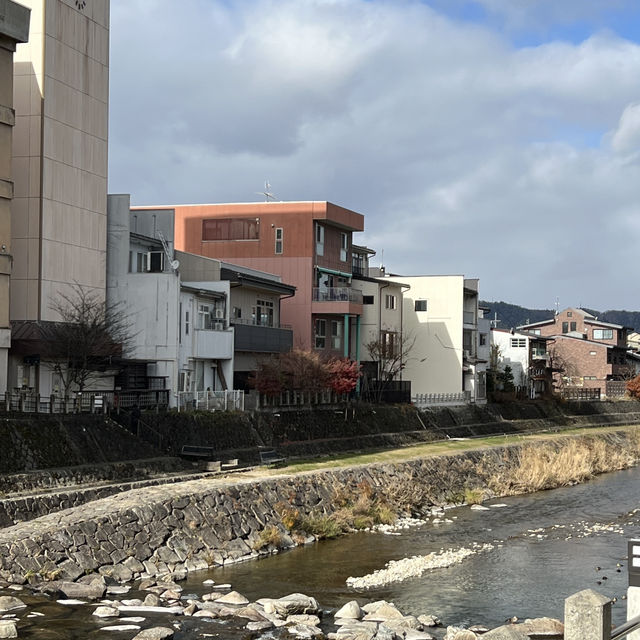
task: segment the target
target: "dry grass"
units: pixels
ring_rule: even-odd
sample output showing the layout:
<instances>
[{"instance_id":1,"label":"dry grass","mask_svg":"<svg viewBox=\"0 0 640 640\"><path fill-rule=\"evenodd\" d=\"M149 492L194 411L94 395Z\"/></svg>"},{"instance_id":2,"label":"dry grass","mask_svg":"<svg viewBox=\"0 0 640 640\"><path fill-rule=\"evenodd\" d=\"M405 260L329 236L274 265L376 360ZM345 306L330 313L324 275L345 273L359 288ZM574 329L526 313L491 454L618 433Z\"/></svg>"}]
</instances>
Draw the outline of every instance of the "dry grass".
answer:
<instances>
[{"instance_id":1,"label":"dry grass","mask_svg":"<svg viewBox=\"0 0 640 640\"><path fill-rule=\"evenodd\" d=\"M600 473L628 468L636 463L640 452L640 439L637 432L629 435L624 445L617 439L588 438L582 439L568 439L524 445L519 453L517 464L500 474L490 478L488 483L491 489L500 495L527 493L583 482Z\"/></svg>"},{"instance_id":2,"label":"dry grass","mask_svg":"<svg viewBox=\"0 0 640 640\"><path fill-rule=\"evenodd\" d=\"M253 550L258 551L269 546L273 546L279 549L282 547L283 541L282 534L278 528L272 525L264 528L259 534L257 539L253 545Z\"/></svg>"}]
</instances>

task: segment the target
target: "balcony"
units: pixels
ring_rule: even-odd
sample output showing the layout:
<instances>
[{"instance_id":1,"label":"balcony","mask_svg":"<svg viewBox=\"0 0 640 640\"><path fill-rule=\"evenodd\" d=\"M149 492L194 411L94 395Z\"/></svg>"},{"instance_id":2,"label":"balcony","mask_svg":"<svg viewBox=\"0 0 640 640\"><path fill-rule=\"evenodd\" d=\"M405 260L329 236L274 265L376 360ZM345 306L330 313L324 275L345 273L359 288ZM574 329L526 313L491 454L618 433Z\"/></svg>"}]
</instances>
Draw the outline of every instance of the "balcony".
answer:
<instances>
[{"instance_id":1,"label":"balcony","mask_svg":"<svg viewBox=\"0 0 640 640\"><path fill-rule=\"evenodd\" d=\"M313 295L312 300L315 302L351 302L362 305L362 291L348 287L321 288L315 287L313 290Z\"/></svg>"},{"instance_id":2,"label":"balcony","mask_svg":"<svg viewBox=\"0 0 640 640\"><path fill-rule=\"evenodd\" d=\"M276 353L289 351L293 345L293 333L292 329L289 325L269 326L257 325L250 321L241 319L235 319L231 321L234 326L234 347L236 351L271 353Z\"/></svg>"},{"instance_id":3,"label":"balcony","mask_svg":"<svg viewBox=\"0 0 640 640\"><path fill-rule=\"evenodd\" d=\"M194 357L205 359L228 359L233 356L234 342L234 330L226 328L225 323L221 322L215 324L213 329L195 329L195 348Z\"/></svg>"},{"instance_id":4,"label":"balcony","mask_svg":"<svg viewBox=\"0 0 640 640\"><path fill-rule=\"evenodd\" d=\"M348 287L339 287L325 288L314 287L312 293L312 313L317 315L334 314L341 314L360 315L362 312L362 306L363 300L362 291Z\"/></svg>"},{"instance_id":5,"label":"balcony","mask_svg":"<svg viewBox=\"0 0 640 640\"><path fill-rule=\"evenodd\" d=\"M537 360L548 360L549 356L548 352L546 351L547 350L534 348L533 350L532 348L531 355L532 359Z\"/></svg>"},{"instance_id":6,"label":"balcony","mask_svg":"<svg viewBox=\"0 0 640 640\"><path fill-rule=\"evenodd\" d=\"M476 324L476 316L475 312L471 311L463 311L463 321L464 325L470 325L475 326Z\"/></svg>"}]
</instances>

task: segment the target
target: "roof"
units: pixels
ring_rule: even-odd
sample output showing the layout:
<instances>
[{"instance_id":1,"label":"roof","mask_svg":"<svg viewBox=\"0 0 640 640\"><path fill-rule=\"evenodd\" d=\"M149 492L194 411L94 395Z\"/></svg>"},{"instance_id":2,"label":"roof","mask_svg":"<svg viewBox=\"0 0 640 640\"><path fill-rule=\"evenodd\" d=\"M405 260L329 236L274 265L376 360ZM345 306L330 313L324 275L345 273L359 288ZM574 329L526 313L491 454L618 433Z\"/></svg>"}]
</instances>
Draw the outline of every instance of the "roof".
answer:
<instances>
[{"instance_id":1,"label":"roof","mask_svg":"<svg viewBox=\"0 0 640 640\"><path fill-rule=\"evenodd\" d=\"M259 276L254 273L249 273L242 268L226 263L222 263L226 266L221 267L221 279L242 285L252 286L263 290L285 295L293 295L296 290L295 286L283 283L273 278L263 276Z\"/></svg>"},{"instance_id":2,"label":"roof","mask_svg":"<svg viewBox=\"0 0 640 640\"><path fill-rule=\"evenodd\" d=\"M513 335L519 335L527 337L533 340L538 340L547 341L553 338L548 336L544 336L530 332L520 330L503 329L495 327L491 327L491 331L502 333L505 333Z\"/></svg>"}]
</instances>

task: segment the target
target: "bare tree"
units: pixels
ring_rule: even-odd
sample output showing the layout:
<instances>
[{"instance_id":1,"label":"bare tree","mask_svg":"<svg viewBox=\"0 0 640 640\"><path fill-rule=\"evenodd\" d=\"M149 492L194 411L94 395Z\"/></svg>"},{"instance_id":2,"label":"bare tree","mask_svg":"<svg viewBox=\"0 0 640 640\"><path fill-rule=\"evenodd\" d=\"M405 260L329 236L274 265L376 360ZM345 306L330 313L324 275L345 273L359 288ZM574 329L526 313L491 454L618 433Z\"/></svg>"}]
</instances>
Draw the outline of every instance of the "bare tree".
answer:
<instances>
[{"instance_id":1,"label":"bare tree","mask_svg":"<svg viewBox=\"0 0 640 640\"><path fill-rule=\"evenodd\" d=\"M375 393L377 401L381 400L385 390L390 386L392 381L397 380L411 359L411 354L416 341L415 336L407 333L403 334L387 331L382 331L379 338L371 341L365 345L372 361L376 362L378 367L378 378Z\"/></svg>"},{"instance_id":2,"label":"bare tree","mask_svg":"<svg viewBox=\"0 0 640 640\"><path fill-rule=\"evenodd\" d=\"M131 321L121 304L108 305L96 290L89 290L76 283L69 294L60 294L58 299L51 304L51 309L57 313L62 321L50 323L47 331L48 345L48 355L52 360L52 369L59 377L64 388L65 397L72 389L81 392L91 381L104 377L117 366L116 362L131 344L133 338Z\"/></svg>"}]
</instances>

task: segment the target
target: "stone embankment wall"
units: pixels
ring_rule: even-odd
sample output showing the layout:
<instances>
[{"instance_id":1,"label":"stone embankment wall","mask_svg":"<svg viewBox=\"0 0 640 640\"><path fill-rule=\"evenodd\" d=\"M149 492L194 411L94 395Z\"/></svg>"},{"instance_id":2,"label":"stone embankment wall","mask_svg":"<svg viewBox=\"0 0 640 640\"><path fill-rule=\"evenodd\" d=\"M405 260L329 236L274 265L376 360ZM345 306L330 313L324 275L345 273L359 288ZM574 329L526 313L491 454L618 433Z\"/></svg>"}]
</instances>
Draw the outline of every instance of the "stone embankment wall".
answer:
<instances>
[{"instance_id":1,"label":"stone embankment wall","mask_svg":"<svg viewBox=\"0 0 640 640\"><path fill-rule=\"evenodd\" d=\"M0 498L0 527L5 527L79 505L124 491L140 487L163 484L185 480L184 471L189 468L189 477L193 477L192 466L181 459L172 457L165 457L152 459L45 470L37 472L0 476L0 496L11 493L10 497Z\"/></svg>"},{"instance_id":2,"label":"stone embankment wall","mask_svg":"<svg viewBox=\"0 0 640 640\"><path fill-rule=\"evenodd\" d=\"M417 459L394 464L374 464L342 469L254 480L248 478L232 483L227 480L210 478L129 491L0 531L0 578L14 582L49 580L58 578L75 579L83 574L96 571L124 581L144 575L190 571L258 556L254 546L264 528L271 525L280 529L285 546L295 544L282 524L279 514L283 506L305 514L331 514L337 507L336 494L358 496L367 484L378 496L414 511L450 502L467 488L487 487L488 479L518 464L520 445ZM579 440L604 439L619 449L636 450L637 438L635 428L613 434L573 437ZM260 553L274 551L271 546Z\"/></svg>"},{"instance_id":3,"label":"stone embankment wall","mask_svg":"<svg viewBox=\"0 0 640 640\"><path fill-rule=\"evenodd\" d=\"M103 416L93 415L33 415L28 417L0 418L0 474L9 474L31 470L129 460L155 457L159 455L158 450L137 438L125 429Z\"/></svg>"}]
</instances>

